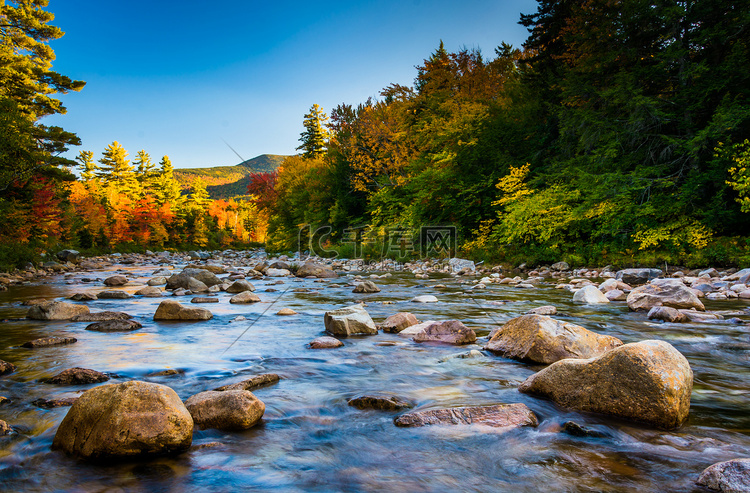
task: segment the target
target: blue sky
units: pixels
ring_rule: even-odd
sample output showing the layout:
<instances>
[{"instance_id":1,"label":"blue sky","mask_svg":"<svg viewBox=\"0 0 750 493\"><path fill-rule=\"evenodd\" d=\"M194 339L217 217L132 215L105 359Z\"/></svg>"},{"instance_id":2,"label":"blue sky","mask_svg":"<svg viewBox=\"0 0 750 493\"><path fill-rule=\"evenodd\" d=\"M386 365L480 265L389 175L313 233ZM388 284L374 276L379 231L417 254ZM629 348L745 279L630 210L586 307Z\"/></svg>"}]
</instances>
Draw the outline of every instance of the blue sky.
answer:
<instances>
[{"instance_id":1,"label":"blue sky","mask_svg":"<svg viewBox=\"0 0 750 493\"><path fill-rule=\"evenodd\" d=\"M412 85L416 69L437 47L442 38L448 51L477 47L488 57L502 41L521 46L528 32L518 24L519 14L536 12L536 0L406 0L305 2L126 0L51 0L48 9L57 16L53 23L67 33L50 44L56 53L55 71L88 82L83 91L62 96L69 113L47 118L43 123L59 125L78 134L84 144L68 153L72 158L82 149L94 151L97 160L106 145L117 139L132 155L144 148L156 162L167 153L177 168L235 165L240 161L225 142L246 159L262 154L295 154L304 115L315 102L327 112L340 103L359 104L391 83Z\"/></svg>"}]
</instances>

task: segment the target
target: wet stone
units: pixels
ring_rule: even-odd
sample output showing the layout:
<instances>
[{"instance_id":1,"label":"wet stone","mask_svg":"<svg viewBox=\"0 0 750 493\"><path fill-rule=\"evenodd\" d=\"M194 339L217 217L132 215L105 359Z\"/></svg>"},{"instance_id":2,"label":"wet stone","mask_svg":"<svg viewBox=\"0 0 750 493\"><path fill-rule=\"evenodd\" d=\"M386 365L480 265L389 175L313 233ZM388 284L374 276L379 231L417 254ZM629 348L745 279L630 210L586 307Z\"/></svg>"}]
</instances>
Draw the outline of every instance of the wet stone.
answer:
<instances>
[{"instance_id":1,"label":"wet stone","mask_svg":"<svg viewBox=\"0 0 750 493\"><path fill-rule=\"evenodd\" d=\"M227 385L216 388L215 391L244 390L249 391L259 387L273 384L278 382L281 378L276 374L270 373L268 374L261 374L234 384Z\"/></svg>"},{"instance_id":2,"label":"wet stone","mask_svg":"<svg viewBox=\"0 0 750 493\"><path fill-rule=\"evenodd\" d=\"M71 344L77 342L77 339L72 337L48 337L46 338L41 338L29 341L21 345L21 347L28 348L38 348Z\"/></svg>"},{"instance_id":3,"label":"wet stone","mask_svg":"<svg viewBox=\"0 0 750 493\"><path fill-rule=\"evenodd\" d=\"M55 408L72 406L74 402L79 398L75 397L68 397L70 398L52 399L37 399L31 402L32 404L38 407L46 409L51 409Z\"/></svg>"},{"instance_id":4,"label":"wet stone","mask_svg":"<svg viewBox=\"0 0 750 493\"><path fill-rule=\"evenodd\" d=\"M6 405L11 403L12 402L11 399L8 398L3 396L0 396L0 406Z\"/></svg>"},{"instance_id":5,"label":"wet stone","mask_svg":"<svg viewBox=\"0 0 750 493\"><path fill-rule=\"evenodd\" d=\"M76 367L74 368L67 369L56 375L43 381L46 383L58 385L81 385L95 383L100 383L109 380L108 376L100 372L93 370Z\"/></svg>"},{"instance_id":6,"label":"wet stone","mask_svg":"<svg viewBox=\"0 0 750 493\"><path fill-rule=\"evenodd\" d=\"M596 437L594 438L604 437L608 436L608 435L599 431L584 427L572 421L567 421L569 422L564 423L561 430L562 432L572 436L581 437Z\"/></svg>"},{"instance_id":7,"label":"wet stone","mask_svg":"<svg viewBox=\"0 0 750 493\"><path fill-rule=\"evenodd\" d=\"M120 286L125 285L128 281L126 277L121 275L117 275L106 278L103 283L107 286Z\"/></svg>"},{"instance_id":8,"label":"wet stone","mask_svg":"<svg viewBox=\"0 0 750 493\"><path fill-rule=\"evenodd\" d=\"M90 293L76 293L68 298L71 300L74 301L93 301L98 299L97 295Z\"/></svg>"},{"instance_id":9,"label":"wet stone","mask_svg":"<svg viewBox=\"0 0 750 493\"><path fill-rule=\"evenodd\" d=\"M15 371L17 367L13 364L3 360L0 360L0 375L4 375L9 374Z\"/></svg>"},{"instance_id":10,"label":"wet stone","mask_svg":"<svg viewBox=\"0 0 750 493\"><path fill-rule=\"evenodd\" d=\"M299 313L289 308L283 308L277 312L277 315L282 316L289 316L296 315Z\"/></svg>"},{"instance_id":11,"label":"wet stone","mask_svg":"<svg viewBox=\"0 0 750 493\"><path fill-rule=\"evenodd\" d=\"M168 370L163 370L149 373L144 376L151 377L169 376L184 375L186 370L179 369L166 369Z\"/></svg>"},{"instance_id":12,"label":"wet stone","mask_svg":"<svg viewBox=\"0 0 750 493\"><path fill-rule=\"evenodd\" d=\"M339 347L344 346L343 342L333 337L325 336L314 339L309 344L310 349L326 349L335 348Z\"/></svg>"},{"instance_id":13,"label":"wet stone","mask_svg":"<svg viewBox=\"0 0 750 493\"><path fill-rule=\"evenodd\" d=\"M353 398L348 401L348 404L359 409L371 409L387 411L397 411L413 407L413 404L399 397L395 396L382 395L378 394L374 394L372 395L364 395Z\"/></svg>"},{"instance_id":14,"label":"wet stone","mask_svg":"<svg viewBox=\"0 0 750 493\"><path fill-rule=\"evenodd\" d=\"M517 403L515 404L502 404L490 406L450 408L430 410L404 414L395 419L394 423L398 426L407 427L418 427L430 425L467 425L478 424L498 428L514 428L524 426L538 426L538 420L532 411L525 404Z\"/></svg>"},{"instance_id":15,"label":"wet stone","mask_svg":"<svg viewBox=\"0 0 750 493\"><path fill-rule=\"evenodd\" d=\"M219 299L215 297L195 297L191 299L191 303L219 303Z\"/></svg>"},{"instance_id":16,"label":"wet stone","mask_svg":"<svg viewBox=\"0 0 750 493\"><path fill-rule=\"evenodd\" d=\"M134 296L124 291L118 290L108 290L101 292L97 295L99 299L130 299Z\"/></svg>"},{"instance_id":17,"label":"wet stone","mask_svg":"<svg viewBox=\"0 0 750 493\"><path fill-rule=\"evenodd\" d=\"M124 312L110 311L103 311L99 312L92 312L79 315L70 320L74 322L91 322L113 320L128 320L132 318L132 316Z\"/></svg>"},{"instance_id":18,"label":"wet stone","mask_svg":"<svg viewBox=\"0 0 750 493\"><path fill-rule=\"evenodd\" d=\"M142 328L142 324L134 320L112 320L110 321L104 321L92 323L86 327L86 330L101 332L124 332L136 330Z\"/></svg>"},{"instance_id":19,"label":"wet stone","mask_svg":"<svg viewBox=\"0 0 750 493\"><path fill-rule=\"evenodd\" d=\"M12 429L8 423L2 420L0 420L0 436L8 435L8 434L12 433Z\"/></svg>"}]
</instances>

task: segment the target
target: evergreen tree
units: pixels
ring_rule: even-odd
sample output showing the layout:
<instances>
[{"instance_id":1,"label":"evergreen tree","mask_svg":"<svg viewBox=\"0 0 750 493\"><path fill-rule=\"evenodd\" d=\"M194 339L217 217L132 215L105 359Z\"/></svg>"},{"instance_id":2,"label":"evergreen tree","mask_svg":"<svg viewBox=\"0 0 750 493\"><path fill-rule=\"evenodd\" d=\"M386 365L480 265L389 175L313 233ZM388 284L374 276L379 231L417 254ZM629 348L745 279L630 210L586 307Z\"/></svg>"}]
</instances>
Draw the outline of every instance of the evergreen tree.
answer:
<instances>
[{"instance_id":1,"label":"evergreen tree","mask_svg":"<svg viewBox=\"0 0 750 493\"><path fill-rule=\"evenodd\" d=\"M165 155L160 162L160 171L155 181L154 188L154 194L157 204L161 205L168 204L173 211L179 210L182 202L181 188L174 176L173 170L173 166L169 157Z\"/></svg>"},{"instance_id":2,"label":"evergreen tree","mask_svg":"<svg viewBox=\"0 0 750 493\"><path fill-rule=\"evenodd\" d=\"M113 188L119 193L123 193L130 196L134 195L138 188L138 184L133 167L127 158L128 153L116 140L103 151L102 157L99 161L101 165L97 176L104 181L106 185Z\"/></svg>"},{"instance_id":3,"label":"evergreen tree","mask_svg":"<svg viewBox=\"0 0 750 493\"><path fill-rule=\"evenodd\" d=\"M303 123L305 130L299 140L303 143L295 149L303 151L303 156L309 158L318 158L325 155L330 134L327 125L328 118L321 108L318 104L314 104L311 108L309 113L305 115Z\"/></svg>"},{"instance_id":4,"label":"evergreen tree","mask_svg":"<svg viewBox=\"0 0 750 493\"><path fill-rule=\"evenodd\" d=\"M94 155L92 151L86 151L84 150L79 152L79 154L75 159L80 163L79 165L81 169L81 177L85 184L89 184L92 180L96 178L96 174L99 168L94 161L93 157Z\"/></svg>"},{"instance_id":5,"label":"evergreen tree","mask_svg":"<svg viewBox=\"0 0 750 493\"><path fill-rule=\"evenodd\" d=\"M188 202L191 208L195 208L204 211L210 202L209 194L206 188L206 183L201 178L197 178L192 184L191 191Z\"/></svg>"},{"instance_id":6,"label":"evergreen tree","mask_svg":"<svg viewBox=\"0 0 750 493\"><path fill-rule=\"evenodd\" d=\"M151 160L150 155L143 150L140 150L137 154L133 164L135 168L135 176L140 186L143 195L153 192L153 186L156 179L159 175L159 172L155 170L156 166Z\"/></svg>"}]
</instances>

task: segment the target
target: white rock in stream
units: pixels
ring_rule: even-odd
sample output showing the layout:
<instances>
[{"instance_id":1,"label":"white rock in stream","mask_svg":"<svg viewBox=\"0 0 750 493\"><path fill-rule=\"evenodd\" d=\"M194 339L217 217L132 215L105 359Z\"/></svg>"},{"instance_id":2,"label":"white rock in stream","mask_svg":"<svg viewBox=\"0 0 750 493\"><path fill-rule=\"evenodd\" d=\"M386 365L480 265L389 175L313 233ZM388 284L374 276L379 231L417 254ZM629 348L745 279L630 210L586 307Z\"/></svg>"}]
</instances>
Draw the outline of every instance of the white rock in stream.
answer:
<instances>
[{"instance_id":1,"label":"white rock in stream","mask_svg":"<svg viewBox=\"0 0 750 493\"><path fill-rule=\"evenodd\" d=\"M415 297L411 300L411 302L422 303L434 303L438 302L438 300L435 296L431 295L423 295Z\"/></svg>"}]
</instances>

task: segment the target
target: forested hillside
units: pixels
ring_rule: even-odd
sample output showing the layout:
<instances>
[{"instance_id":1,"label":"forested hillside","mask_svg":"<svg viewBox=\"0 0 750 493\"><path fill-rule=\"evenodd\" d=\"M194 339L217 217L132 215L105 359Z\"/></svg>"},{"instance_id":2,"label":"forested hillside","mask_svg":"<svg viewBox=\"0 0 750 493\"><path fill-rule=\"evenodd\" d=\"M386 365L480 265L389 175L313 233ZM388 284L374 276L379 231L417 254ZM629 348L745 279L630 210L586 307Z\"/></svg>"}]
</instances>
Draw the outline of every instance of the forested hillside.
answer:
<instances>
[{"instance_id":1,"label":"forested hillside","mask_svg":"<svg viewBox=\"0 0 750 493\"><path fill-rule=\"evenodd\" d=\"M378 99L342 104L331 110L330 122L320 110L306 115L302 155L285 160L270 201L266 198L271 217L268 245L279 250L295 247L299 225L330 226L329 244L350 244L353 225L369 244L385 246L392 231L410 231L415 242L419 226L441 224L457 226L466 255L536 261L567 259L577 264L626 261L694 263L747 261L748 200L750 149L750 1L671 2L539 1L538 11L520 18L531 34L522 48L502 44L491 55L466 49L451 53L441 44L420 66L412 88L394 84L383 89ZM313 140L315 126L323 129L323 139Z\"/></svg>"},{"instance_id":2,"label":"forested hillside","mask_svg":"<svg viewBox=\"0 0 750 493\"><path fill-rule=\"evenodd\" d=\"M199 178L206 184L206 188L211 199L230 199L245 196L253 174L274 172L284 160L286 156L279 155L263 154L234 166L228 166L205 168L184 168L175 170L175 177L182 187L190 187L195 180Z\"/></svg>"}]
</instances>

